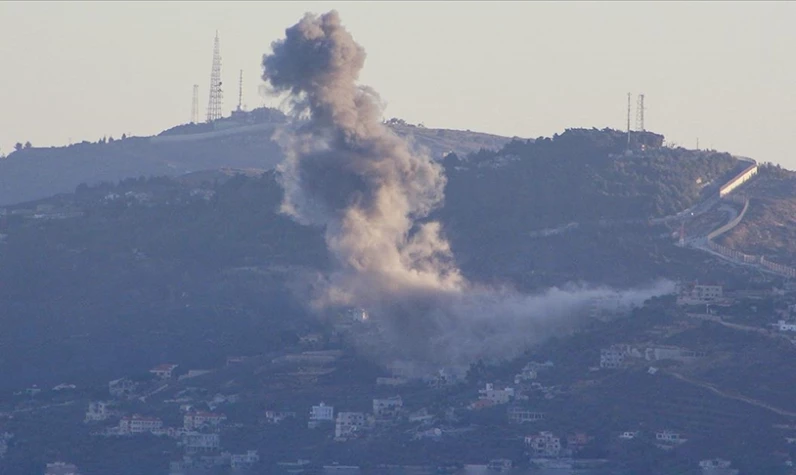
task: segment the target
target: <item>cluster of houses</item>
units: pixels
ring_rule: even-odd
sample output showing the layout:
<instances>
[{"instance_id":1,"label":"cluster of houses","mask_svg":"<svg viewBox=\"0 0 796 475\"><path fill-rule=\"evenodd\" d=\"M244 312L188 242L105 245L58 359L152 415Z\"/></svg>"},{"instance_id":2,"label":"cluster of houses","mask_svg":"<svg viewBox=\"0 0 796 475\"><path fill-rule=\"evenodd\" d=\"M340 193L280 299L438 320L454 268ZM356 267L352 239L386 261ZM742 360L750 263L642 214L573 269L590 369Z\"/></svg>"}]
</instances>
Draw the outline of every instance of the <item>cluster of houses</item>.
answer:
<instances>
[{"instance_id":1,"label":"cluster of houses","mask_svg":"<svg viewBox=\"0 0 796 475\"><path fill-rule=\"evenodd\" d=\"M674 346L658 346L648 347L641 349L628 344L616 344L600 350L599 369L616 369L626 367L630 362L631 358L648 362L653 362L666 360L683 362L684 363L692 362L698 359L706 356L706 352L686 349Z\"/></svg>"},{"instance_id":2,"label":"cluster of houses","mask_svg":"<svg viewBox=\"0 0 796 475\"><path fill-rule=\"evenodd\" d=\"M323 402L310 408L308 428L313 429L326 425L334 425L334 440L343 441L358 437L367 430L372 428L378 424L390 423L403 413L403 400L399 395L386 398L374 398L372 413L339 411L335 414L334 407L328 405ZM295 413L290 412L266 411L266 419L272 423L278 423L290 417L295 417Z\"/></svg>"},{"instance_id":3,"label":"cluster of houses","mask_svg":"<svg viewBox=\"0 0 796 475\"><path fill-rule=\"evenodd\" d=\"M59 461L46 464L44 475L80 475L77 467L73 464Z\"/></svg>"}]
</instances>

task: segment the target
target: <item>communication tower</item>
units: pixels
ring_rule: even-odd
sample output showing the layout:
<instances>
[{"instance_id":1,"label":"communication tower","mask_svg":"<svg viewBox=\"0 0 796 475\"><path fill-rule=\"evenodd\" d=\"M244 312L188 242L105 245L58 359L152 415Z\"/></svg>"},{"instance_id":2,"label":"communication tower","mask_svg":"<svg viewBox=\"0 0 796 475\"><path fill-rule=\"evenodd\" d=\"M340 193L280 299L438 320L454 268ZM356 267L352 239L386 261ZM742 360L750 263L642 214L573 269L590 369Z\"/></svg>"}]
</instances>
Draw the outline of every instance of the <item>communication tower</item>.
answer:
<instances>
[{"instance_id":1,"label":"communication tower","mask_svg":"<svg viewBox=\"0 0 796 475\"><path fill-rule=\"evenodd\" d=\"M239 81L239 99L237 107L238 112L242 111L242 96L243 76L243 70L240 70Z\"/></svg>"},{"instance_id":2,"label":"communication tower","mask_svg":"<svg viewBox=\"0 0 796 475\"><path fill-rule=\"evenodd\" d=\"M627 94L627 137L628 147L630 147L631 141L631 109L632 95L629 91Z\"/></svg>"},{"instance_id":3,"label":"communication tower","mask_svg":"<svg viewBox=\"0 0 796 475\"><path fill-rule=\"evenodd\" d=\"M198 95L198 85L193 85L192 107L191 112L191 123L194 124L198 123L199 116Z\"/></svg>"},{"instance_id":4,"label":"communication tower","mask_svg":"<svg viewBox=\"0 0 796 475\"><path fill-rule=\"evenodd\" d=\"M637 103L636 120L636 130L641 132L645 132L644 119L644 94L639 94Z\"/></svg>"},{"instance_id":5,"label":"communication tower","mask_svg":"<svg viewBox=\"0 0 796 475\"><path fill-rule=\"evenodd\" d=\"M223 96L221 76L221 65L220 44L217 30L214 42L213 58L210 82L209 100L207 112L207 121L210 122L222 118L222 104Z\"/></svg>"}]
</instances>

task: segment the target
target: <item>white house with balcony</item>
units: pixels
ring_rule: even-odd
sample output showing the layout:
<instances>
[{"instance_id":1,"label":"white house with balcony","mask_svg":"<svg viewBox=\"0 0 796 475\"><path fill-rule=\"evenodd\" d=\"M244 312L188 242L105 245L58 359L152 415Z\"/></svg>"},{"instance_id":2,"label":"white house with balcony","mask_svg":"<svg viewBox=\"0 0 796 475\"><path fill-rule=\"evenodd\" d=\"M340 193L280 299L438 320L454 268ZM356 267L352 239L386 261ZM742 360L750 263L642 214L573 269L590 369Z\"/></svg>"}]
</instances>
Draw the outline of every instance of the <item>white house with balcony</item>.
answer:
<instances>
[{"instance_id":1,"label":"white house with balcony","mask_svg":"<svg viewBox=\"0 0 796 475\"><path fill-rule=\"evenodd\" d=\"M109 409L109 405L107 402L99 401L93 402L89 402L88 408L85 415L84 422L88 423L107 420L109 418L113 415L112 411Z\"/></svg>"},{"instance_id":2,"label":"white house with balcony","mask_svg":"<svg viewBox=\"0 0 796 475\"><path fill-rule=\"evenodd\" d=\"M183 417L184 427L187 430L192 430L204 427L217 427L223 424L227 419L226 415L217 413L200 411L196 412L190 412Z\"/></svg>"},{"instance_id":3,"label":"white house with balcony","mask_svg":"<svg viewBox=\"0 0 796 475\"><path fill-rule=\"evenodd\" d=\"M543 431L535 435L525 436L525 444L532 456L536 457L549 458L558 457L562 449L559 437L554 436L551 432Z\"/></svg>"},{"instance_id":4,"label":"white house with balcony","mask_svg":"<svg viewBox=\"0 0 796 475\"><path fill-rule=\"evenodd\" d=\"M334 422L334 407L326 405L323 401L319 405L313 406L311 408L308 425L309 428L315 428L324 423L330 422Z\"/></svg>"},{"instance_id":5,"label":"white house with balcony","mask_svg":"<svg viewBox=\"0 0 796 475\"><path fill-rule=\"evenodd\" d=\"M367 419L365 414L360 412L338 412L335 424L335 440L343 440L358 435L356 434L367 426Z\"/></svg>"},{"instance_id":6,"label":"white house with balcony","mask_svg":"<svg viewBox=\"0 0 796 475\"><path fill-rule=\"evenodd\" d=\"M121 434L138 434L147 433L162 428L163 424L161 419L154 417L149 417L138 415L124 416L119 422L118 431Z\"/></svg>"},{"instance_id":7,"label":"white house with balcony","mask_svg":"<svg viewBox=\"0 0 796 475\"><path fill-rule=\"evenodd\" d=\"M189 452L203 452L216 450L220 448L220 435L217 433L206 433L193 431L182 434L181 439L181 445Z\"/></svg>"},{"instance_id":8,"label":"white house with balcony","mask_svg":"<svg viewBox=\"0 0 796 475\"><path fill-rule=\"evenodd\" d=\"M495 388L492 383L486 383L485 388L480 390L479 391L479 399L483 400L487 400L496 405L499 404L506 404L515 398L515 391L513 388L507 387L501 389Z\"/></svg>"},{"instance_id":9,"label":"white house with balcony","mask_svg":"<svg viewBox=\"0 0 796 475\"><path fill-rule=\"evenodd\" d=\"M376 418L391 418L397 416L400 412L403 406L403 402L401 396L392 396L394 397L382 398L373 398L373 413Z\"/></svg>"}]
</instances>

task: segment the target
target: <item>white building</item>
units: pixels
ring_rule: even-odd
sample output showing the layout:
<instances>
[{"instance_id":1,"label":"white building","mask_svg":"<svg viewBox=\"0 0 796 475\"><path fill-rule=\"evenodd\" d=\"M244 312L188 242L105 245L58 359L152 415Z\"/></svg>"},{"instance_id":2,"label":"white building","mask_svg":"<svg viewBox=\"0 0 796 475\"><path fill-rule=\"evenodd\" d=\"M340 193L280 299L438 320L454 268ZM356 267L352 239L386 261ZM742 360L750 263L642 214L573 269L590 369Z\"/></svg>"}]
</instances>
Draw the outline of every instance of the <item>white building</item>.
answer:
<instances>
[{"instance_id":1,"label":"white building","mask_svg":"<svg viewBox=\"0 0 796 475\"><path fill-rule=\"evenodd\" d=\"M544 413L537 412L519 407L512 407L508 409L508 419L510 423L517 424L527 423L539 421L544 420Z\"/></svg>"},{"instance_id":2,"label":"white building","mask_svg":"<svg viewBox=\"0 0 796 475\"><path fill-rule=\"evenodd\" d=\"M679 433L667 430L656 432L656 442L667 445L678 445L686 442L688 439L683 438Z\"/></svg>"},{"instance_id":3,"label":"white building","mask_svg":"<svg viewBox=\"0 0 796 475\"><path fill-rule=\"evenodd\" d=\"M176 364L161 364L150 370L149 372L155 374L158 378L163 379L172 379L174 374L174 370L179 366Z\"/></svg>"},{"instance_id":4,"label":"white building","mask_svg":"<svg viewBox=\"0 0 796 475\"><path fill-rule=\"evenodd\" d=\"M600 369L615 369L620 368L625 365L625 360L629 357L641 357L641 353L636 349L626 344L617 344L607 348L600 349Z\"/></svg>"},{"instance_id":5,"label":"white building","mask_svg":"<svg viewBox=\"0 0 796 475\"><path fill-rule=\"evenodd\" d=\"M335 438L341 440L356 435L356 433L366 427L367 421L365 414L360 412L339 412L335 424Z\"/></svg>"},{"instance_id":6,"label":"white building","mask_svg":"<svg viewBox=\"0 0 796 475\"><path fill-rule=\"evenodd\" d=\"M85 416L84 422L88 423L89 422L102 421L106 420L111 417L112 413L109 409L108 403L100 401L95 402L90 402Z\"/></svg>"},{"instance_id":7,"label":"white building","mask_svg":"<svg viewBox=\"0 0 796 475\"><path fill-rule=\"evenodd\" d=\"M487 400L494 404L505 404L511 401L515 396L515 392L513 388L495 389L493 383L487 383L484 389L479 390L480 398L482 400Z\"/></svg>"},{"instance_id":8,"label":"white building","mask_svg":"<svg viewBox=\"0 0 796 475\"><path fill-rule=\"evenodd\" d=\"M696 359L706 356L706 352L700 352L676 347L662 346L660 347L654 347L646 348L644 356L647 361L671 360L685 362L690 362Z\"/></svg>"},{"instance_id":9,"label":"white building","mask_svg":"<svg viewBox=\"0 0 796 475\"><path fill-rule=\"evenodd\" d=\"M739 470L731 468L731 461L716 458L716 459L703 460L698 463L702 471L703 475L736 475L739 471Z\"/></svg>"},{"instance_id":10,"label":"white building","mask_svg":"<svg viewBox=\"0 0 796 475\"><path fill-rule=\"evenodd\" d=\"M265 415L266 421L271 424L278 424L287 419L296 417L296 413L287 411L266 411Z\"/></svg>"},{"instance_id":11,"label":"white building","mask_svg":"<svg viewBox=\"0 0 796 475\"><path fill-rule=\"evenodd\" d=\"M373 399L373 412L375 417L380 418L389 418L397 416L403 406L402 398L399 396L388 397L390 398L379 399L377 398Z\"/></svg>"},{"instance_id":12,"label":"white building","mask_svg":"<svg viewBox=\"0 0 796 475\"><path fill-rule=\"evenodd\" d=\"M232 454L230 457L230 466L233 468L240 468L249 467L260 461L258 454L256 450L249 450L244 454Z\"/></svg>"},{"instance_id":13,"label":"white building","mask_svg":"<svg viewBox=\"0 0 796 475\"><path fill-rule=\"evenodd\" d=\"M140 434L150 432L154 430L161 429L163 425L162 421L158 418L154 417L147 417L139 415L134 415L132 416L124 416L119 422L118 430L120 434Z\"/></svg>"},{"instance_id":14,"label":"white building","mask_svg":"<svg viewBox=\"0 0 796 475\"><path fill-rule=\"evenodd\" d=\"M715 302L722 299L723 295L723 287L719 285L704 285L694 284L683 286L680 290L677 300L678 305L703 305Z\"/></svg>"},{"instance_id":15,"label":"white building","mask_svg":"<svg viewBox=\"0 0 796 475\"><path fill-rule=\"evenodd\" d=\"M561 449L560 438L554 436L551 432L543 431L536 435L526 436L525 439L525 444L533 457L555 457L559 456Z\"/></svg>"},{"instance_id":16,"label":"white building","mask_svg":"<svg viewBox=\"0 0 796 475\"><path fill-rule=\"evenodd\" d=\"M634 439L639 436L639 431L625 431L619 435L619 438L625 440L630 440Z\"/></svg>"},{"instance_id":17,"label":"white building","mask_svg":"<svg viewBox=\"0 0 796 475\"><path fill-rule=\"evenodd\" d=\"M227 418L224 414L220 414L200 411L201 412L192 412L185 415L183 419L184 421L184 428L187 430L192 430L207 426L212 427L217 427L224 423Z\"/></svg>"},{"instance_id":18,"label":"white building","mask_svg":"<svg viewBox=\"0 0 796 475\"><path fill-rule=\"evenodd\" d=\"M311 408L308 426L310 428L314 428L325 422L334 422L334 410L333 406L329 406L322 402L320 404Z\"/></svg>"},{"instance_id":19,"label":"white building","mask_svg":"<svg viewBox=\"0 0 796 475\"><path fill-rule=\"evenodd\" d=\"M784 320L779 320L776 325L775 325L778 330L784 332L790 331L792 332L796 332L796 323L788 322Z\"/></svg>"},{"instance_id":20,"label":"white building","mask_svg":"<svg viewBox=\"0 0 796 475\"><path fill-rule=\"evenodd\" d=\"M220 448L220 435L217 433L203 433L194 431L182 434L181 440L181 444L185 447L186 451L192 452L203 451L212 451Z\"/></svg>"},{"instance_id":21,"label":"white building","mask_svg":"<svg viewBox=\"0 0 796 475\"><path fill-rule=\"evenodd\" d=\"M55 462L51 463L47 463L44 475L79 475L77 467L73 464L62 462Z\"/></svg>"}]
</instances>

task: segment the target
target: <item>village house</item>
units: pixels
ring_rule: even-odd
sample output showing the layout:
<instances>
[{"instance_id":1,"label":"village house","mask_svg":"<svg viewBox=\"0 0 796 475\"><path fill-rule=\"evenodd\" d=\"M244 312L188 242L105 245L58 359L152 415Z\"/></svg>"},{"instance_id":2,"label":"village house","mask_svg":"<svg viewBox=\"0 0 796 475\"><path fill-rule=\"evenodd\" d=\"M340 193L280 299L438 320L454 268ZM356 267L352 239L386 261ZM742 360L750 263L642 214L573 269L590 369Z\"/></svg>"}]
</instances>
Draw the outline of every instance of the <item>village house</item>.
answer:
<instances>
[{"instance_id":1,"label":"village house","mask_svg":"<svg viewBox=\"0 0 796 475\"><path fill-rule=\"evenodd\" d=\"M517 385L537 379L539 372L553 367L553 364L550 360L544 363L532 362L527 363L519 373L515 375L514 382Z\"/></svg>"},{"instance_id":2,"label":"village house","mask_svg":"<svg viewBox=\"0 0 796 475\"><path fill-rule=\"evenodd\" d=\"M492 473L507 473L511 472L513 465L512 461L509 459L491 459L487 465L487 470Z\"/></svg>"},{"instance_id":3,"label":"village house","mask_svg":"<svg viewBox=\"0 0 796 475\"><path fill-rule=\"evenodd\" d=\"M534 422L544 420L544 413L538 412L532 410L514 406L508 409L508 422L514 424L518 424Z\"/></svg>"},{"instance_id":4,"label":"village house","mask_svg":"<svg viewBox=\"0 0 796 475\"><path fill-rule=\"evenodd\" d=\"M661 346L646 348L644 358L649 361L671 360L683 362L690 362L706 356L706 352L694 351L672 346Z\"/></svg>"},{"instance_id":5,"label":"village house","mask_svg":"<svg viewBox=\"0 0 796 475\"><path fill-rule=\"evenodd\" d=\"M778 331L785 332L796 332L796 323L792 322L787 322L784 320L780 320L774 325Z\"/></svg>"},{"instance_id":6,"label":"village house","mask_svg":"<svg viewBox=\"0 0 796 475\"><path fill-rule=\"evenodd\" d=\"M356 436L358 432L366 427L367 421L365 414L360 412L338 412L335 424L335 440L344 440L353 436Z\"/></svg>"},{"instance_id":7,"label":"village house","mask_svg":"<svg viewBox=\"0 0 796 475\"><path fill-rule=\"evenodd\" d=\"M119 422L118 431L121 434L138 434L147 433L162 428L163 422L159 418L153 417L149 417L137 415L136 415L122 417Z\"/></svg>"},{"instance_id":8,"label":"village house","mask_svg":"<svg viewBox=\"0 0 796 475\"><path fill-rule=\"evenodd\" d=\"M296 412L280 411L266 411L265 415L265 419L267 423L272 424L278 424L285 420L289 418L296 418Z\"/></svg>"},{"instance_id":9,"label":"village house","mask_svg":"<svg viewBox=\"0 0 796 475\"><path fill-rule=\"evenodd\" d=\"M78 468L74 464L62 462L54 462L50 463L47 463L45 470L44 475L79 475Z\"/></svg>"},{"instance_id":10,"label":"village house","mask_svg":"<svg viewBox=\"0 0 796 475\"><path fill-rule=\"evenodd\" d=\"M109 403L101 401L96 402L90 402L84 419L86 423L106 420L114 414L109 409Z\"/></svg>"},{"instance_id":11,"label":"village house","mask_svg":"<svg viewBox=\"0 0 796 475\"><path fill-rule=\"evenodd\" d=\"M730 468L732 465L731 461L716 458L716 459L703 460L699 462L699 466L703 473L703 475L736 475L740 470Z\"/></svg>"},{"instance_id":12,"label":"village house","mask_svg":"<svg viewBox=\"0 0 796 475\"><path fill-rule=\"evenodd\" d=\"M376 418L383 419L396 417L400 412L403 406L403 402L400 396L387 397L389 398L379 399L377 398L373 399L373 413Z\"/></svg>"},{"instance_id":13,"label":"village house","mask_svg":"<svg viewBox=\"0 0 796 475\"><path fill-rule=\"evenodd\" d=\"M505 404L511 401L515 396L515 392L513 388L495 389L493 383L486 383L485 388L480 390L479 391L479 399L489 401L496 405L501 404Z\"/></svg>"},{"instance_id":14,"label":"village house","mask_svg":"<svg viewBox=\"0 0 796 475\"><path fill-rule=\"evenodd\" d=\"M174 370L179 366L176 364L161 364L150 370L149 372L156 375L159 379L172 379L174 375Z\"/></svg>"},{"instance_id":15,"label":"village house","mask_svg":"<svg viewBox=\"0 0 796 475\"><path fill-rule=\"evenodd\" d=\"M656 444L659 448L668 449L674 446L679 445L684 443L688 440L684 438L678 433L673 431L667 430L663 430L656 433Z\"/></svg>"},{"instance_id":16,"label":"village house","mask_svg":"<svg viewBox=\"0 0 796 475\"><path fill-rule=\"evenodd\" d=\"M62 383L52 388L52 391L56 391L57 392L67 390L72 390L76 389L76 385L72 384Z\"/></svg>"},{"instance_id":17,"label":"village house","mask_svg":"<svg viewBox=\"0 0 796 475\"><path fill-rule=\"evenodd\" d=\"M721 300L723 296L723 288L719 285L710 285L688 284L680 286L678 296L676 301L677 305L703 305L717 302Z\"/></svg>"},{"instance_id":18,"label":"village house","mask_svg":"<svg viewBox=\"0 0 796 475\"><path fill-rule=\"evenodd\" d=\"M617 369L623 367L627 358L632 357L640 358L642 355L638 350L627 344L616 344L608 348L600 349L600 369Z\"/></svg>"},{"instance_id":19,"label":"village house","mask_svg":"<svg viewBox=\"0 0 796 475\"><path fill-rule=\"evenodd\" d=\"M190 412L183 417L184 427L187 430L192 430L204 427L218 427L227 420L226 415L209 412L198 411L200 412Z\"/></svg>"},{"instance_id":20,"label":"village house","mask_svg":"<svg viewBox=\"0 0 796 475\"><path fill-rule=\"evenodd\" d=\"M313 347L319 345L323 340L323 336L318 333L312 333L301 336L299 340L300 345L305 346Z\"/></svg>"},{"instance_id":21,"label":"village house","mask_svg":"<svg viewBox=\"0 0 796 475\"><path fill-rule=\"evenodd\" d=\"M550 432L546 431L543 431L538 434L525 437L525 445L533 457L551 458L558 457L561 452L561 446L560 439L556 437Z\"/></svg>"},{"instance_id":22,"label":"village house","mask_svg":"<svg viewBox=\"0 0 796 475\"><path fill-rule=\"evenodd\" d=\"M109 391L112 397L121 398L129 396L134 393L137 387L137 383L128 378L121 378L112 381L108 383Z\"/></svg>"},{"instance_id":23,"label":"village house","mask_svg":"<svg viewBox=\"0 0 796 475\"><path fill-rule=\"evenodd\" d=\"M220 435L217 433L205 433L193 431L182 434L180 443L189 453L213 451L220 448Z\"/></svg>"},{"instance_id":24,"label":"village house","mask_svg":"<svg viewBox=\"0 0 796 475\"><path fill-rule=\"evenodd\" d=\"M237 469L250 467L260 461L258 453L256 450L249 450L244 454L230 454L230 468Z\"/></svg>"},{"instance_id":25,"label":"village house","mask_svg":"<svg viewBox=\"0 0 796 475\"><path fill-rule=\"evenodd\" d=\"M211 373L215 370L205 369L192 369L185 374L178 377L178 380L188 379L200 376Z\"/></svg>"},{"instance_id":26,"label":"village house","mask_svg":"<svg viewBox=\"0 0 796 475\"><path fill-rule=\"evenodd\" d=\"M619 435L619 438L625 440L630 440L634 439L639 436L639 431L625 431Z\"/></svg>"},{"instance_id":27,"label":"village house","mask_svg":"<svg viewBox=\"0 0 796 475\"><path fill-rule=\"evenodd\" d=\"M567 436L567 446L573 453L581 450L590 443L594 438L585 433L578 432Z\"/></svg>"},{"instance_id":28,"label":"village house","mask_svg":"<svg viewBox=\"0 0 796 475\"><path fill-rule=\"evenodd\" d=\"M308 428L315 428L324 423L329 422L334 422L334 410L333 406L329 406L322 402L320 404L311 408L309 420L308 424Z\"/></svg>"}]
</instances>

